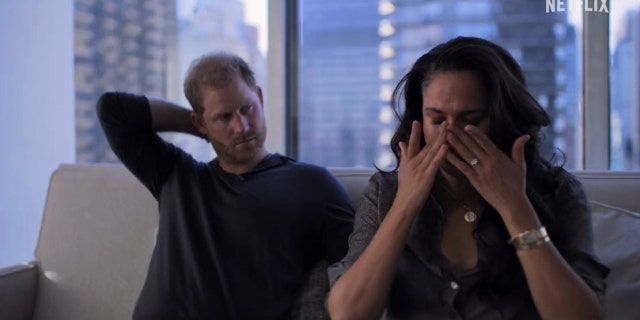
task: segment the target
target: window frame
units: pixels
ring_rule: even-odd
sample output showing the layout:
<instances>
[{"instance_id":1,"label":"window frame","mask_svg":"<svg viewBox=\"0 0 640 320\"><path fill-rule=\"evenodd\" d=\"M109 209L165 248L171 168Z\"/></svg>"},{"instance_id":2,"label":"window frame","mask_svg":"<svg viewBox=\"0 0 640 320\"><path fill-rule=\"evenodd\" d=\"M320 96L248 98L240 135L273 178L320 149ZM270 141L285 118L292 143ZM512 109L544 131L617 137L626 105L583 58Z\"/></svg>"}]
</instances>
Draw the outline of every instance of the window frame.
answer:
<instances>
[{"instance_id":1,"label":"window frame","mask_svg":"<svg viewBox=\"0 0 640 320\"><path fill-rule=\"evenodd\" d=\"M581 98L583 102L582 128L583 132L582 147L583 153L582 170L610 170L610 100L609 63L610 59L609 36L609 20L610 14L583 11L582 55L582 91ZM608 133L603 136L603 132Z\"/></svg>"},{"instance_id":2,"label":"window frame","mask_svg":"<svg viewBox=\"0 0 640 320\"><path fill-rule=\"evenodd\" d=\"M580 99L582 103L580 110L582 124L580 128L582 136L580 147L582 151L581 167L575 170L610 170L610 103L609 60L610 55L609 40L609 22L610 14L584 11L582 25L582 85ZM298 79L299 43L299 0L271 1L269 3L269 29L268 72L270 79L269 97L267 105L285 106L276 110L268 110L268 120L270 120L270 136L274 134L273 128L279 128L271 139L281 142L271 144L276 149L285 150L286 154L298 158L299 129L298 124L299 104L298 100L299 86Z\"/></svg>"}]
</instances>

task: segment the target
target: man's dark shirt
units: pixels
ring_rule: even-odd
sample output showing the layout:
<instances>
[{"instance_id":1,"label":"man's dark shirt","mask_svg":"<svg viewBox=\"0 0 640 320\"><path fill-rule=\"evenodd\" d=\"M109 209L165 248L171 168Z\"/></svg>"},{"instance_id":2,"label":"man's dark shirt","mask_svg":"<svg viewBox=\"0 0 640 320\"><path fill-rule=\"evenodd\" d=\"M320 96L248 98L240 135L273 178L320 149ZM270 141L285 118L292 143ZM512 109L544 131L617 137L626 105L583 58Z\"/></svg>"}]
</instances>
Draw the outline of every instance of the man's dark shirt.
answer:
<instances>
[{"instance_id":1,"label":"man's dark shirt","mask_svg":"<svg viewBox=\"0 0 640 320\"><path fill-rule=\"evenodd\" d=\"M338 261L346 254L348 236L352 230L353 212L349 197L340 184L326 169L297 162L277 154L270 155L249 172L239 176L224 172L216 160L206 163L196 161L187 153L160 138L152 129L149 102L145 97L121 93L107 93L101 97L97 105L99 118L111 147L124 164L150 191L158 201L160 214L157 238L146 280L134 312L134 319L231 319L234 312L237 319L285 319L290 317L294 302L311 268L322 258L331 263Z\"/></svg>"}]
</instances>

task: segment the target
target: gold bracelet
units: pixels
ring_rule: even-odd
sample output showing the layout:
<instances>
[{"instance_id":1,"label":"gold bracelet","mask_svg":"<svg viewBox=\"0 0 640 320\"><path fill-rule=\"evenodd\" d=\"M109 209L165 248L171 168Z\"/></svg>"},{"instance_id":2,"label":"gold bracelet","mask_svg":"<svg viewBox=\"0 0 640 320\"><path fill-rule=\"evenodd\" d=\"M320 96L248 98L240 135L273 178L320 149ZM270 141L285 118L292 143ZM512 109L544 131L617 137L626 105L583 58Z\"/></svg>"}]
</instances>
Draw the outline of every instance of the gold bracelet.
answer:
<instances>
[{"instance_id":1,"label":"gold bracelet","mask_svg":"<svg viewBox=\"0 0 640 320\"><path fill-rule=\"evenodd\" d=\"M540 246L551 241L544 226L537 229L528 230L518 234L514 235L508 242L509 244L514 246L517 250L525 250Z\"/></svg>"}]
</instances>

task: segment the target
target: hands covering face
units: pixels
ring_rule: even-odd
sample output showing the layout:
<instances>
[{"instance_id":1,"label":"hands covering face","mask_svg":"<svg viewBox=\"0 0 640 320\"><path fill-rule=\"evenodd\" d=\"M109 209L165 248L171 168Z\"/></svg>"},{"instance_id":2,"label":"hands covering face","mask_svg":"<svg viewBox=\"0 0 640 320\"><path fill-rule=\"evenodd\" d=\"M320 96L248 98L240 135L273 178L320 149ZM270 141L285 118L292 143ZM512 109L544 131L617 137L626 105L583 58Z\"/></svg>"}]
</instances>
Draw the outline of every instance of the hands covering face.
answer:
<instances>
[{"instance_id":1,"label":"hands covering face","mask_svg":"<svg viewBox=\"0 0 640 320\"><path fill-rule=\"evenodd\" d=\"M526 142L530 139L529 135L523 135L517 138L512 147L511 158L504 154L483 132L473 125L466 125L464 129L453 126L447 127L446 142L454 152L447 152L446 160L464 174L472 185L482 197L500 213L508 211L509 204L519 197L526 197L526 165L524 151Z\"/></svg>"},{"instance_id":2,"label":"hands covering face","mask_svg":"<svg viewBox=\"0 0 640 320\"><path fill-rule=\"evenodd\" d=\"M464 174L471 184L483 198L499 212L505 212L511 202L520 197L526 197L525 187L526 171L526 164L524 156L524 146L529 139L529 135L521 135L514 143L512 147L511 158L504 154L483 132L473 125L466 125L464 129L453 126L444 121L440 126L436 139L420 149L421 124L414 120L408 144L400 141L401 160L399 167L399 184L396 200L406 204L422 207L426 200L435 180L436 175L444 161L448 162Z\"/></svg>"},{"instance_id":3,"label":"hands covering face","mask_svg":"<svg viewBox=\"0 0 640 320\"><path fill-rule=\"evenodd\" d=\"M446 159L447 153L449 148L446 144L446 125L440 126L436 139L431 143L423 148L421 148L420 143L422 133L421 124L417 121L413 121L410 135L408 143L400 142L400 161L398 179L398 189L395 201L408 206L413 209L418 209L422 207L426 201L427 197L430 192L437 173L441 165Z\"/></svg>"}]
</instances>

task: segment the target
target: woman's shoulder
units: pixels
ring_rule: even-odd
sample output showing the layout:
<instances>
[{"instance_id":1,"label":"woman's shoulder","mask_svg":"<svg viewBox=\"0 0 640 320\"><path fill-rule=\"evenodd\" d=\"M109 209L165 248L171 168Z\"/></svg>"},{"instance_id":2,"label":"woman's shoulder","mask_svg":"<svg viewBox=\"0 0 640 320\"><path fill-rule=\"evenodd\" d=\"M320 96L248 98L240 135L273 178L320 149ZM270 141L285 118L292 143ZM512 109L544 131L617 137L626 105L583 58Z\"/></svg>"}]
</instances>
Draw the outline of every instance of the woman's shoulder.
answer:
<instances>
[{"instance_id":1,"label":"woman's shoulder","mask_svg":"<svg viewBox=\"0 0 640 320\"><path fill-rule=\"evenodd\" d=\"M551 176L552 180L555 188L553 189L557 192L567 192L573 194L579 194L583 193L583 188L581 183L579 179L573 174L564 168L562 167L553 167Z\"/></svg>"},{"instance_id":2,"label":"woman's shoulder","mask_svg":"<svg viewBox=\"0 0 640 320\"><path fill-rule=\"evenodd\" d=\"M385 171L377 170L371 177L369 181L369 188L373 187L377 189L393 189L393 190L397 189L398 181L398 176L397 171Z\"/></svg>"},{"instance_id":3,"label":"woman's shoulder","mask_svg":"<svg viewBox=\"0 0 640 320\"><path fill-rule=\"evenodd\" d=\"M543 170L539 170L529 177L532 179L532 186L537 193L548 194L555 194L559 192L572 190L574 191L578 191L582 189L581 183L577 177L563 167L561 166L551 166Z\"/></svg>"}]
</instances>

